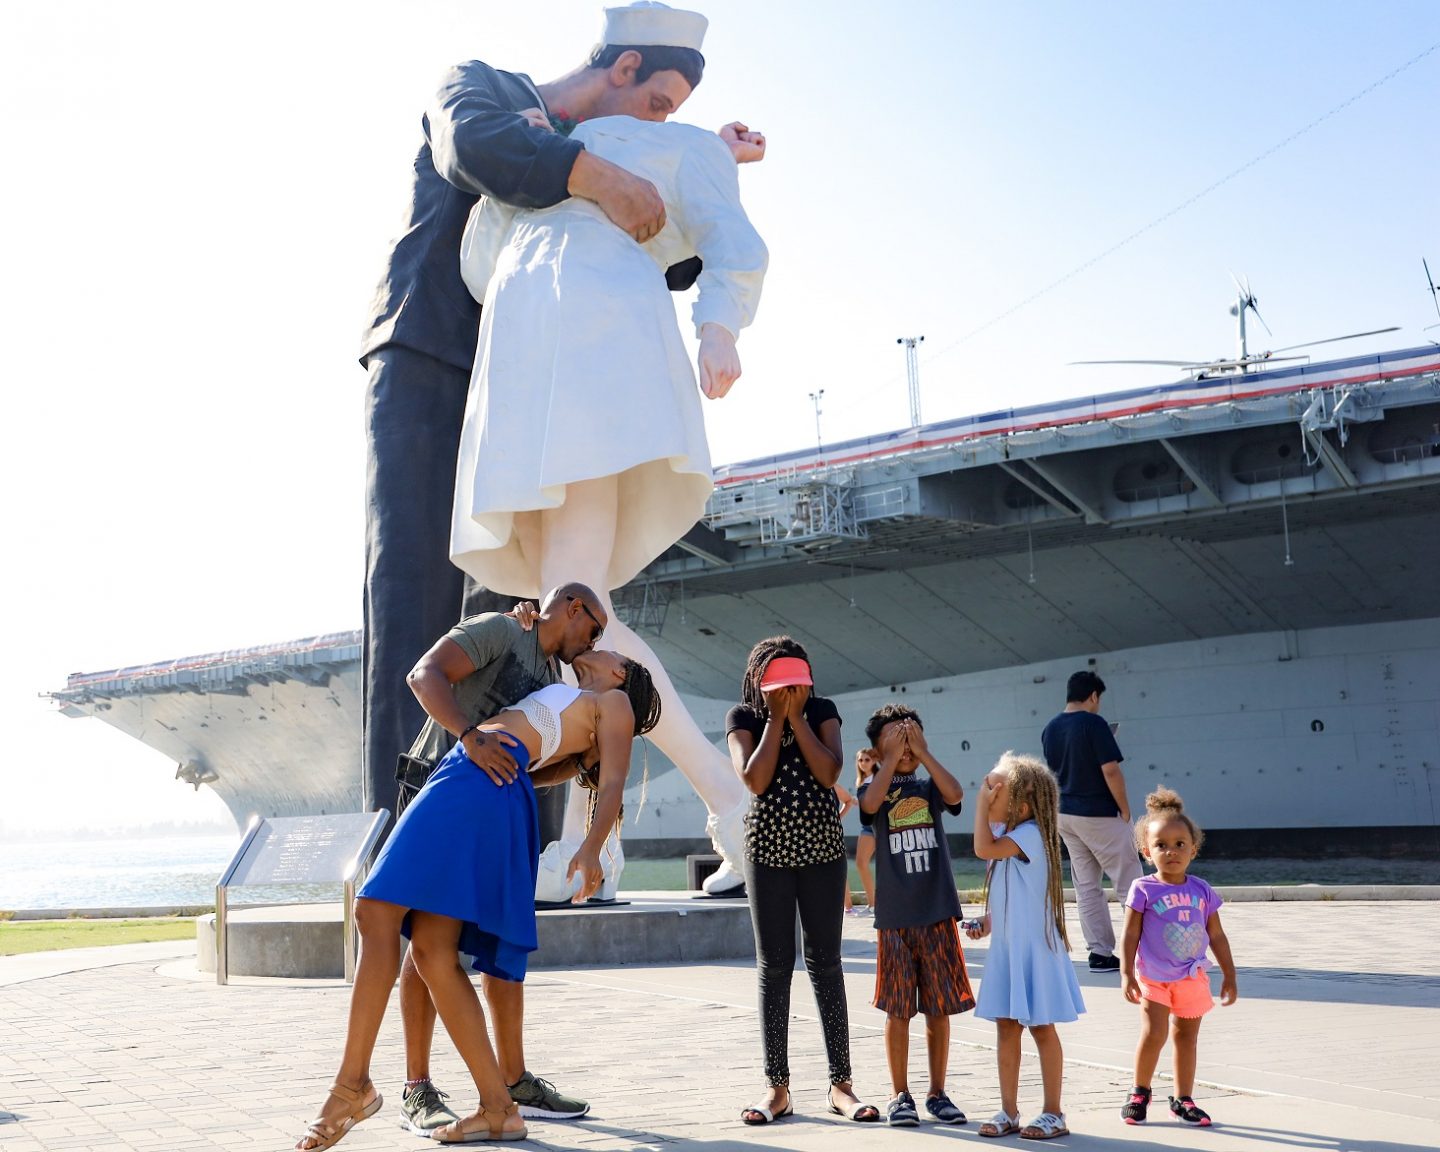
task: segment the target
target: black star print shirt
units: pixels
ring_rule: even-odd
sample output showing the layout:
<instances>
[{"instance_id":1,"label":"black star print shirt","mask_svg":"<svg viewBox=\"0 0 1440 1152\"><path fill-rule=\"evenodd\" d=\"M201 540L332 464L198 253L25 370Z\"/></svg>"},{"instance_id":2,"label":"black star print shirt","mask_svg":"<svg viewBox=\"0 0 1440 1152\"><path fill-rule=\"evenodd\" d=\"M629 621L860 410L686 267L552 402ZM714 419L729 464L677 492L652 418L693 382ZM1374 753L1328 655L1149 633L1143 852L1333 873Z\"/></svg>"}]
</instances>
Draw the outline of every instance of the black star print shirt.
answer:
<instances>
[{"instance_id":1,"label":"black star print shirt","mask_svg":"<svg viewBox=\"0 0 1440 1152\"><path fill-rule=\"evenodd\" d=\"M812 774L788 723L782 739L775 775L764 793L754 796L746 820L745 854L751 862L772 867L799 867L834 861L845 856L838 801L832 788L823 787ZM749 706L741 703L728 711L725 732L748 731L758 747L767 719ZM836 705L827 698L810 695L803 709L804 719L817 735L826 719L840 719Z\"/></svg>"}]
</instances>

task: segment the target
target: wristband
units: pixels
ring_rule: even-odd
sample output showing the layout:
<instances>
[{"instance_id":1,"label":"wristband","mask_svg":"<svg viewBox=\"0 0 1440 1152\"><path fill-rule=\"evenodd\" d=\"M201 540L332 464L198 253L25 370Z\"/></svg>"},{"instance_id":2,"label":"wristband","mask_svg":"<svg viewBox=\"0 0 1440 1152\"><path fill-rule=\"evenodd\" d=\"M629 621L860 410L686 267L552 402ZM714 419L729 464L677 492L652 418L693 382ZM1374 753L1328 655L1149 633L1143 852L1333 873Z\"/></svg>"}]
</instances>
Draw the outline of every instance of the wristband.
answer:
<instances>
[{"instance_id":1,"label":"wristband","mask_svg":"<svg viewBox=\"0 0 1440 1152\"><path fill-rule=\"evenodd\" d=\"M475 723L463 730L459 735L457 739L457 743L463 744L464 739L472 732L479 730L481 724Z\"/></svg>"}]
</instances>

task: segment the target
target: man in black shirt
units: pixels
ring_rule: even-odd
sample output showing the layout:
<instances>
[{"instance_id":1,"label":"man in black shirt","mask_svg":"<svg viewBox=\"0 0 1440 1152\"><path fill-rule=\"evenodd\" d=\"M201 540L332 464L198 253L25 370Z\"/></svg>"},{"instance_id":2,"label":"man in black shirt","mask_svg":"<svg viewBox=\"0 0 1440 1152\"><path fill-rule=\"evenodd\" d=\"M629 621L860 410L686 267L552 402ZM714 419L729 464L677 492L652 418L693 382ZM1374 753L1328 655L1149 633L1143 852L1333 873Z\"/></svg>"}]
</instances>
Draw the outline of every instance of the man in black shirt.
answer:
<instances>
[{"instance_id":1,"label":"man in black shirt","mask_svg":"<svg viewBox=\"0 0 1440 1152\"><path fill-rule=\"evenodd\" d=\"M1098 715L1099 701L1107 687L1098 675L1087 670L1076 673L1068 679L1066 709L1047 724L1041 736L1046 762L1058 778L1060 797L1059 832L1069 856L1078 909L1089 952L1089 966L1092 971L1119 971L1114 931L1102 885L1102 873L1109 876L1122 902L1132 882L1141 875L1124 777L1120 767L1122 757L1111 727Z\"/></svg>"}]
</instances>

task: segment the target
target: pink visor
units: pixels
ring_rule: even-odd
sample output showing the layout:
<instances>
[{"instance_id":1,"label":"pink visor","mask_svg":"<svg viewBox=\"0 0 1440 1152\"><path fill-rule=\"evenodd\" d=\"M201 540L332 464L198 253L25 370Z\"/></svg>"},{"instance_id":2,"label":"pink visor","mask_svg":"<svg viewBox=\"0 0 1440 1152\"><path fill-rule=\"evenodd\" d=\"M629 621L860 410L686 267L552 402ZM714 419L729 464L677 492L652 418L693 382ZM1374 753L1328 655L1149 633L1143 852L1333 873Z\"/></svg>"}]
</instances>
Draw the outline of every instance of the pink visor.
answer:
<instances>
[{"instance_id":1,"label":"pink visor","mask_svg":"<svg viewBox=\"0 0 1440 1152\"><path fill-rule=\"evenodd\" d=\"M769 691L783 687L800 685L809 686L813 685L810 666L805 660L794 657L775 657L767 665L760 684L761 691Z\"/></svg>"}]
</instances>

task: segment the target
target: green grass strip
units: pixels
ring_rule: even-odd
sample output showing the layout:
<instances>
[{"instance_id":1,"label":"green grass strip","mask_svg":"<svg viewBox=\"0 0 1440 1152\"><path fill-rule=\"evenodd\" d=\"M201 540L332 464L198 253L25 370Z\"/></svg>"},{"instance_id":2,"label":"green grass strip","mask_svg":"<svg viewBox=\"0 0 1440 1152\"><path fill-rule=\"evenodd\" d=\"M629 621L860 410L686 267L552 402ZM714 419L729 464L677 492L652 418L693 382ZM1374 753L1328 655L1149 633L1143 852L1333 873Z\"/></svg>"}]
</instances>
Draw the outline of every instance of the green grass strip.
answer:
<instances>
[{"instance_id":1,"label":"green grass strip","mask_svg":"<svg viewBox=\"0 0 1440 1152\"><path fill-rule=\"evenodd\" d=\"M85 919L0 922L0 956L78 948L99 947L121 944L146 943L195 938L196 928L194 919L168 918L153 919L89 920Z\"/></svg>"}]
</instances>

